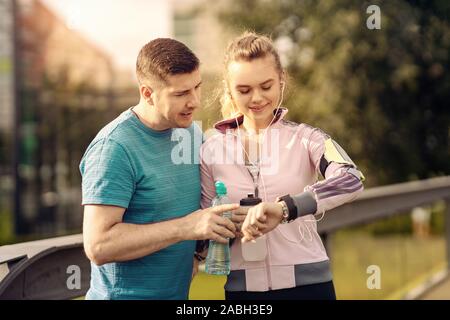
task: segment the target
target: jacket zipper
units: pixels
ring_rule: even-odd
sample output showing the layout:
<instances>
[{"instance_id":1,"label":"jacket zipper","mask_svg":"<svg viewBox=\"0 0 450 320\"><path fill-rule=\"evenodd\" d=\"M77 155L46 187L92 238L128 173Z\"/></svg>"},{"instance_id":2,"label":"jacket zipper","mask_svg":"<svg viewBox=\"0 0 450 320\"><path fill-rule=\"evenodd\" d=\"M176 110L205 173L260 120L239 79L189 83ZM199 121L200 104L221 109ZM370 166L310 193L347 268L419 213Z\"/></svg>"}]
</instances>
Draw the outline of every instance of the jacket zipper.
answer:
<instances>
[{"instance_id":1,"label":"jacket zipper","mask_svg":"<svg viewBox=\"0 0 450 320\"><path fill-rule=\"evenodd\" d=\"M266 239L267 253L266 264L266 268L268 280L268 289L271 290L272 290L271 272L270 267L270 253L269 238L269 234L266 234Z\"/></svg>"},{"instance_id":2,"label":"jacket zipper","mask_svg":"<svg viewBox=\"0 0 450 320\"><path fill-rule=\"evenodd\" d=\"M266 234L266 247L267 251L266 264L266 272L268 287L269 290L272 290L271 272L270 267L270 253L269 238L269 234ZM247 170L246 170L248 173L250 177L253 184L254 186L254 182L253 177L249 171ZM259 176L258 174L258 178L259 180Z\"/></svg>"},{"instance_id":3,"label":"jacket zipper","mask_svg":"<svg viewBox=\"0 0 450 320\"><path fill-rule=\"evenodd\" d=\"M266 246L267 250L266 265L266 273L268 286L268 290L272 290L271 272L270 267L270 253L269 238L269 234L266 234ZM247 172L250 177L252 184L253 188L255 186L255 182L254 181L253 176L246 167L245 168ZM260 175L260 171L257 179L259 180ZM235 138L239 139L238 137ZM261 168L258 169L261 170Z\"/></svg>"}]
</instances>

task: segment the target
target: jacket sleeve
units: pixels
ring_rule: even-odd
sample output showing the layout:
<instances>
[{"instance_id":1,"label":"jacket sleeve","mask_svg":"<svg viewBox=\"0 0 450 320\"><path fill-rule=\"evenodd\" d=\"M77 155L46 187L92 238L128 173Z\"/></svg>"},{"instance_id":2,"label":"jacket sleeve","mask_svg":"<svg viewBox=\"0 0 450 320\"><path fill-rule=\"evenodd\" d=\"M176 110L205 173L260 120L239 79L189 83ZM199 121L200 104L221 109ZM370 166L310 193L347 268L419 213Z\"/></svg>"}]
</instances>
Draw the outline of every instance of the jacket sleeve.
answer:
<instances>
[{"instance_id":1,"label":"jacket sleeve","mask_svg":"<svg viewBox=\"0 0 450 320\"><path fill-rule=\"evenodd\" d=\"M308 144L308 151L311 163L315 169L324 179L313 184L305 187L303 192L292 197L297 208L298 217L310 214L320 214L332 209L343 204L354 200L363 190L364 175L360 172L344 150L329 136L319 129L313 129L309 135Z\"/></svg>"}]
</instances>

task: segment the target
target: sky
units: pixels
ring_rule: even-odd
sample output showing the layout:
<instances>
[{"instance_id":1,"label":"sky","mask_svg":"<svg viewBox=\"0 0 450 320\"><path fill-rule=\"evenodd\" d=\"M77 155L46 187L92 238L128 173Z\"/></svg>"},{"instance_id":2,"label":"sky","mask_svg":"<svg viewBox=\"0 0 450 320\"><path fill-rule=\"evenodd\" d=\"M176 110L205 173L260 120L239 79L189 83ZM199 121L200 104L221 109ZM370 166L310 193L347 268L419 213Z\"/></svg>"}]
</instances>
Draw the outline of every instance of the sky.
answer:
<instances>
[{"instance_id":1,"label":"sky","mask_svg":"<svg viewBox=\"0 0 450 320\"><path fill-rule=\"evenodd\" d=\"M159 37L168 37L172 35L172 21L170 1L164 0L51 0L41 0L47 6L66 22L68 27L83 34L88 39L106 52L112 57L119 68L134 70L136 58L141 47L152 39Z\"/></svg>"}]
</instances>

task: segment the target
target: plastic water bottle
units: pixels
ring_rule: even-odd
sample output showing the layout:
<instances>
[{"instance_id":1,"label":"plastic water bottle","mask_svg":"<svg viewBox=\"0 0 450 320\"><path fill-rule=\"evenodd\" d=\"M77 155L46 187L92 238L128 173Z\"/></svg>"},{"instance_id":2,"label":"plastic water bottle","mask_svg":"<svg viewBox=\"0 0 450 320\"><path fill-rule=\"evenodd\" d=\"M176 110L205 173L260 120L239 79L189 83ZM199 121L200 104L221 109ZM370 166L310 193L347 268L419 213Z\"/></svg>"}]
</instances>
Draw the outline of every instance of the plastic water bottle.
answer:
<instances>
[{"instance_id":1,"label":"plastic water bottle","mask_svg":"<svg viewBox=\"0 0 450 320\"><path fill-rule=\"evenodd\" d=\"M228 243L224 244L217 242L213 240L210 240L208 249L208 253L205 264L205 269L206 273L217 275L228 275L230 272L230 249ZM222 181L218 181L215 183L216 193L216 197L212 201L212 206L216 206L224 204L229 204L230 202L227 196L227 191L226 187ZM224 212L223 217L231 219L231 212Z\"/></svg>"}]
</instances>

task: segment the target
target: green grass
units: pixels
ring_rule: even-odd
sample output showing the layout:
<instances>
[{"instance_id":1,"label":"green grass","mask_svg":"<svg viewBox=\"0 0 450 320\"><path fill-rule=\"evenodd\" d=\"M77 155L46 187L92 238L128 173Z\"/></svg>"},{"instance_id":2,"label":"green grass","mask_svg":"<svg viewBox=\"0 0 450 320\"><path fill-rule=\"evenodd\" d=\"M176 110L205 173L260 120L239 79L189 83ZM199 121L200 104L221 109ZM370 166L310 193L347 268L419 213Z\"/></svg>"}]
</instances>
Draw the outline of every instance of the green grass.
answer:
<instances>
[{"instance_id":1,"label":"green grass","mask_svg":"<svg viewBox=\"0 0 450 320\"><path fill-rule=\"evenodd\" d=\"M393 235L381 237L374 237L364 233L354 232L348 233L344 231L336 234L333 243L331 258L332 268L338 299L383 299L427 273L434 268L445 263L445 241L443 237L434 236L426 239L418 239L405 235ZM366 271L369 265L376 265L380 267L381 273L381 289L368 290L366 283L369 276Z\"/></svg>"},{"instance_id":2,"label":"green grass","mask_svg":"<svg viewBox=\"0 0 450 320\"><path fill-rule=\"evenodd\" d=\"M199 272L194 278L191 284L189 296L189 300L224 300L224 292L223 288L226 280L226 276L210 275L203 272Z\"/></svg>"},{"instance_id":3,"label":"green grass","mask_svg":"<svg viewBox=\"0 0 450 320\"><path fill-rule=\"evenodd\" d=\"M0 245L5 245L3 244L11 243L14 241L13 228L13 218L11 213L7 211L0 211Z\"/></svg>"},{"instance_id":4,"label":"green grass","mask_svg":"<svg viewBox=\"0 0 450 320\"><path fill-rule=\"evenodd\" d=\"M334 282L338 299L388 299L394 293L415 281L438 266L445 264L445 242L443 237L434 236L426 239L416 239L407 235L388 235L381 237L375 237L366 232L356 231L339 231L333 236L331 257ZM191 284L190 299L220 300L224 298L223 286L225 282L225 276L214 276L199 272ZM381 270L381 289L368 289L366 284L369 276L366 268L371 265L378 265Z\"/></svg>"}]
</instances>

